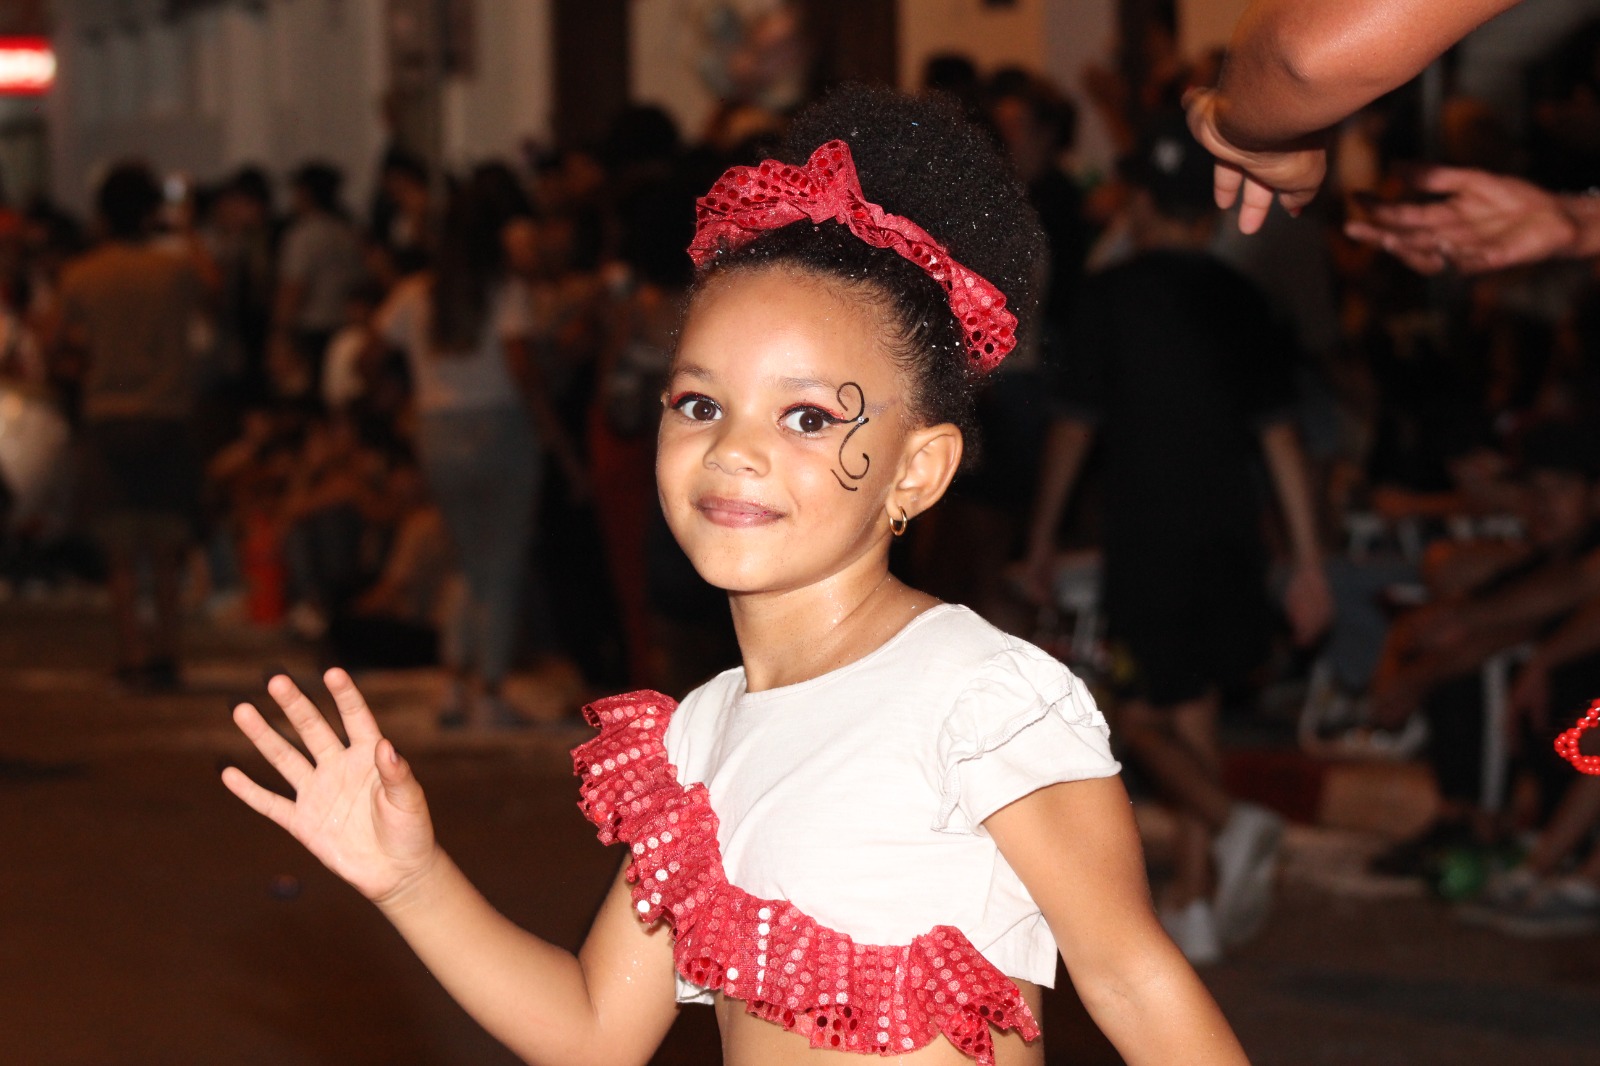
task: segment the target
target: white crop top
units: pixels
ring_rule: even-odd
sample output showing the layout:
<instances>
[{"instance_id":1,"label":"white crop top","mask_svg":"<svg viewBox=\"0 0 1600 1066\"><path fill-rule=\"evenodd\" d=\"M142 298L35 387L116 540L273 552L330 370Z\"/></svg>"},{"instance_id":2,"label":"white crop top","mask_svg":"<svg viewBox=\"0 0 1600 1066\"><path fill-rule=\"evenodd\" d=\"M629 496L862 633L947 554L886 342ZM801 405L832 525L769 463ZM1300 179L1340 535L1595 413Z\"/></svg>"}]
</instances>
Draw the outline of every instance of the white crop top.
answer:
<instances>
[{"instance_id":1,"label":"white crop top","mask_svg":"<svg viewBox=\"0 0 1600 1066\"><path fill-rule=\"evenodd\" d=\"M728 882L760 898L787 900L815 920L864 944L904 945L938 925L955 926L998 969L1010 977L1053 986L1057 946L1039 909L981 824L991 813L1040 788L1054 783L1113 776L1121 769L1109 752L1107 725L1086 688L1064 665L1032 645L997 629L963 606L945 604L926 610L877 650L838 670L794 685L748 694L742 667L726 671L687 695L671 719L664 743L681 785L704 782L719 823L718 839ZM679 1002L711 1002L710 993L678 977Z\"/></svg>"}]
</instances>

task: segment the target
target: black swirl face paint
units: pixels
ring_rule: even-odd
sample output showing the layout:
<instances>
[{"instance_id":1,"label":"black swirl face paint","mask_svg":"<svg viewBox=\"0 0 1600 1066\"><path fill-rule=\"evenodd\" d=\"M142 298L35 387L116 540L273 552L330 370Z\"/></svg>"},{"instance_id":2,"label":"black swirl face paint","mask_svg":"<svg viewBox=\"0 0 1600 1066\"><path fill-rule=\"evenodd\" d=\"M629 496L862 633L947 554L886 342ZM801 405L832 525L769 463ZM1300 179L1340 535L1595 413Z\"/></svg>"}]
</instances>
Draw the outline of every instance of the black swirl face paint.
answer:
<instances>
[{"instance_id":1,"label":"black swirl face paint","mask_svg":"<svg viewBox=\"0 0 1600 1066\"><path fill-rule=\"evenodd\" d=\"M845 382L835 393L843 413L843 417L827 416L829 420L840 425L850 423L851 427L841 442L838 455L839 469L833 472L842 489L852 492L858 491L859 486L848 482L858 482L866 477L871 468L871 458L866 452L860 453L864 464L859 473L852 472L846 461L845 452L853 436L871 420L865 413L866 406L863 389L856 382ZM849 409L852 404L846 400L846 393L854 391L855 414L850 414Z\"/></svg>"}]
</instances>

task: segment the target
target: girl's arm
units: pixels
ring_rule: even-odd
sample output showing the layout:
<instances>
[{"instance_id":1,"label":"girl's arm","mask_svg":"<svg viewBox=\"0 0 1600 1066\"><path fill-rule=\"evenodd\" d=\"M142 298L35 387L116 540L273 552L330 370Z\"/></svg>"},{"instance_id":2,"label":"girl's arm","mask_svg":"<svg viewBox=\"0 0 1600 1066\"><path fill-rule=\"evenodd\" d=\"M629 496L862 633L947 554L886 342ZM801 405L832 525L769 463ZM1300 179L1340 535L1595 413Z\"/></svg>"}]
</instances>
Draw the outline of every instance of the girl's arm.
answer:
<instances>
[{"instance_id":1,"label":"girl's arm","mask_svg":"<svg viewBox=\"0 0 1600 1066\"><path fill-rule=\"evenodd\" d=\"M1141 845L1128 797L1119 777L1055 784L1034 792L990 816L983 824L1042 911L1056 939L1073 984L1096 1023L1129 1064L1238 1064L1248 1062L1230 1027L1201 981L1159 924L1150 901Z\"/></svg>"},{"instance_id":2,"label":"girl's arm","mask_svg":"<svg viewBox=\"0 0 1600 1066\"><path fill-rule=\"evenodd\" d=\"M347 744L287 677L274 677L268 687L306 747L304 753L279 736L252 705L240 705L234 721L294 790L292 800L264 788L233 767L223 772L224 784L247 804L286 829L322 862L378 905L449 993L491 1033L529 1063L647 1063L675 1016L671 939L663 929L647 930L634 917L627 885L618 877L577 957L516 927L483 898L436 843L422 787L382 732L347 673L332 669L325 676L349 739Z\"/></svg>"},{"instance_id":3,"label":"girl's arm","mask_svg":"<svg viewBox=\"0 0 1600 1066\"><path fill-rule=\"evenodd\" d=\"M637 918L626 879L619 872L577 957L519 928L490 905L442 851L431 872L399 897L379 902L379 906L445 990L488 1031L528 1063L648 1063L676 1016L671 934L662 924L647 930Z\"/></svg>"}]
</instances>

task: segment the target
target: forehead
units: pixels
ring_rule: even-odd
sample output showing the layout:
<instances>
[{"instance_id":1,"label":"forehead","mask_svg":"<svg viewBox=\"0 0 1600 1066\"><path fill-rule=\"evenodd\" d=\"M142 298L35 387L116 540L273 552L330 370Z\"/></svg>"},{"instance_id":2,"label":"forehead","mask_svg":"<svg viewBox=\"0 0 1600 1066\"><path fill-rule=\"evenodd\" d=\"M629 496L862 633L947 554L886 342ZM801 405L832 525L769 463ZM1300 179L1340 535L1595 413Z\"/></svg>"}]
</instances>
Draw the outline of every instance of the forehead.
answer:
<instances>
[{"instance_id":1,"label":"forehead","mask_svg":"<svg viewBox=\"0 0 1600 1066\"><path fill-rule=\"evenodd\" d=\"M811 378L839 383L848 380L875 382L881 388L899 389L901 369L887 352L885 315L870 296L826 277L776 266L728 271L709 279L697 292L685 320L677 353L677 365L691 364L718 373L746 371L769 377Z\"/></svg>"}]
</instances>

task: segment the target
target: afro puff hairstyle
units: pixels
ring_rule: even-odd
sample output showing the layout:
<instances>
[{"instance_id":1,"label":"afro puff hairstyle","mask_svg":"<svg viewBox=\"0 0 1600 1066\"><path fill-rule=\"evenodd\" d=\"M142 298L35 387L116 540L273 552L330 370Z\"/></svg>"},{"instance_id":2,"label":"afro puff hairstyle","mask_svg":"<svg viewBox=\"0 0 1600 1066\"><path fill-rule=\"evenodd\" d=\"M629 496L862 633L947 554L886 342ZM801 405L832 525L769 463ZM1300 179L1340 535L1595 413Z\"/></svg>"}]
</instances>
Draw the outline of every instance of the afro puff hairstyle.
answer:
<instances>
[{"instance_id":1,"label":"afro puff hairstyle","mask_svg":"<svg viewBox=\"0 0 1600 1066\"><path fill-rule=\"evenodd\" d=\"M1042 232L1024 191L986 133L970 122L953 99L939 95L914 98L883 89L847 85L795 115L777 158L784 162L803 165L818 146L836 138L849 144L865 197L886 211L913 220L947 248L953 258L998 287L1023 331L1035 307L1034 271L1046 248ZM971 467L979 451L975 407L980 376L970 364L964 333L938 283L895 251L868 246L837 221L814 225L794 224L768 232L715 258L700 271L699 282L734 271L782 266L844 284L878 305L886 317L886 348L912 378L911 412L922 425L954 423L967 442L962 467Z\"/></svg>"}]
</instances>

